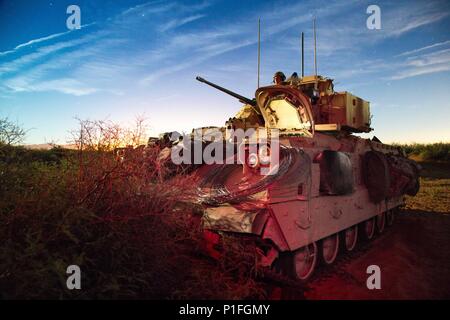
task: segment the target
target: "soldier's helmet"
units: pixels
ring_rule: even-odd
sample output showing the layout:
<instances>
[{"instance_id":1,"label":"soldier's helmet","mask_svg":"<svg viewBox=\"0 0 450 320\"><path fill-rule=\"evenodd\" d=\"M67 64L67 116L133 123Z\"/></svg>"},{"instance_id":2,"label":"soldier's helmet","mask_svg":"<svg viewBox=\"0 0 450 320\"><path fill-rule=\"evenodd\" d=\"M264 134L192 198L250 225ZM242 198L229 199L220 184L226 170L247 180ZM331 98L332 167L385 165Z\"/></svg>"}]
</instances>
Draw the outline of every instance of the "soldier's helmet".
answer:
<instances>
[{"instance_id":1,"label":"soldier's helmet","mask_svg":"<svg viewBox=\"0 0 450 320\"><path fill-rule=\"evenodd\" d=\"M286 79L286 77L284 73L280 71L277 71L274 75L273 77L274 83L277 83L276 79L279 78L280 78L281 82L285 81Z\"/></svg>"}]
</instances>

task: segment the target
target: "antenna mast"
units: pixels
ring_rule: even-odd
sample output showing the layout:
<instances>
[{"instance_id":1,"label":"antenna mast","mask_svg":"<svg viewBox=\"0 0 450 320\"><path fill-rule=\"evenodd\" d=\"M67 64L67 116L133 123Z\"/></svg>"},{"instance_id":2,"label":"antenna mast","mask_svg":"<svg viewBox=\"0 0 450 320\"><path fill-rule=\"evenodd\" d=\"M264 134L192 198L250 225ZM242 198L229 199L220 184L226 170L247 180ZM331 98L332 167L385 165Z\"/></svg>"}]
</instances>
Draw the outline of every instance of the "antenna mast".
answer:
<instances>
[{"instance_id":1,"label":"antenna mast","mask_svg":"<svg viewBox=\"0 0 450 320\"><path fill-rule=\"evenodd\" d=\"M302 32L301 35L301 73L302 79L304 76L304 32Z\"/></svg>"},{"instance_id":2,"label":"antenna mast","mask_svg":"<svg viewBox=\"0 0 450 320\"><path fill-rule=\"evenodd\" d=\"M315 84L315 88L317 91L317 84L318 86L317 79L317 62L316 37L316 18L314 17L313 21L313 25L314 43L314 68L316 81Z\"/></svg>"},{"instance_id":3,"label":"antenna mast","mask_svg":"<svg viewBox=\"0 0 450 320\"><path fill-rule=\"evenodd\" d=\"M314 40L314 62L315 76L317 76L317 59L316 54L317 56L316 49L316 19L314 16L313 23Z\"/></svg>"},{"instance_id":4,"label":"antenna mast","mask_svg":"<svg viewBox=\"0 0 450 320\"><path fill-rule=\"evenodd\" d=\"M260 17L258 20L258 51L257 56L258 54L257 71L257 88L261 87L260 86Z\"/></svg>"}]
</instances>

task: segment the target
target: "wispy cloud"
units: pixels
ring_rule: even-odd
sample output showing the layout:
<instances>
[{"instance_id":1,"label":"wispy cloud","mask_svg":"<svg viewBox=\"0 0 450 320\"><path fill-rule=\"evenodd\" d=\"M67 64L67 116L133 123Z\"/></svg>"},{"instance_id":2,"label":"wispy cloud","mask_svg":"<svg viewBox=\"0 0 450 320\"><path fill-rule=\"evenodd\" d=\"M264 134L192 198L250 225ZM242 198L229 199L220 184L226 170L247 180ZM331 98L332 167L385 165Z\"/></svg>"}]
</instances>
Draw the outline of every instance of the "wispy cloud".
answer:
<instances>
[{"instance_id":1,"label":"wispy cloud","mask_svg":"<svg viewBox=\"0 0 450 320\"><path fill-rule=\"evenodd\" d=\"M62 50L80 46L82 45L98 39L108 34L105 32L96 32L96 33L87 35L80 38L61 42L46 46L38 48L34 53L26 54L18 58L8 62L0 64L0 76L2 76L6 73L12 72L20 70L30 64L32 64L47 56L55 53Z\"/></svg>"},{"instance_id":2,"label":"wispy cloud","mask_svg":"<svg viewBox=\"0 0 450 320\"><path fill-rule=\"evenodd\" d=\"M396 56L396 57L412 55L423 51L427 51L427 50L443 46L450 45L450 40L448 40L446 41L440 42L430 45L415 49L414 50L406 51Z\"/></svg>"},{"instance_id":3,"label":"wispy cloud","mask_svg":"<svg viewBox=\"0 0 450 320\"><path fill-rule=\"evenodd\" d=\"M207 15L197 12L209 7L210 2L202 2L192 6L187 6L181 3L162 1L151 1L126 9L115 16L109 18L103 23L97 25L100 30L83 35L77 39L66 39L72 31L63 32L32 40L4 53L0 58L26 47L33 48L32 53L28 50L26 54L0 64L0 78L3 78L3 87L16 92L24 92L57 91L75 95L82 95L100 91L96 85L113 86L112 81L125 78L127 72L136 72L141 69L154 69L158 59L158 51L156 42L143 43L140 38L136 36L136 30L147 29L157 35L161 24L165 32L175 29L202 18ZM170 68L163 68L155 71L155 73L165 74ZM129 54L128 47L138 48L131 57ZM80 83L92 83L80 88ZM175 71L183 66L173 66ZM47 44L56 40L62 40L55 43ZM63 69L70 71L64 75ZM57 78L61 79L59 87ZM161 41L165 41L163 36Z\"/></svg>"},{"instance_id":4,"label":"wispy cloud","mask_svg":"<svg viewBox=\"0 0 450 320\"><path fill-rule=\"evenodd\" d=\"M58 72L63 66L68 67L78 64L86 58L97 55L107 49L124 43L124 41L119 39L105 39L85 49L65 53L37 65L3 81L4 86L16 92L28 92L45 91L44 89L49 89L46 91L52 91L49 86L52 84L57 84L58 78L55 78L54 72ZM60 90L56 87L54 91L58 91L70 94L75 93L79 91L79 85L75 86L73 91L68 89L71 84L81 83L86 79L76 79L72 82L67 81L67 75L61 78L64 84L64 91ZM89 91L82 91L87 93L96 92L91 90ZM52 76L54 79L49 80ZM40 83L44 83L44 85L40 85Z\"/></svg>"},{"instance_id":5,"label":"wispy cloud","mask_svg":"<svg viewBox=\"0 0 450 320\"><path fill-rule=\"evenodd\" d=\"M202 54L189 59L181 63L175 64L165 68L161 68L142 78L139 83L143 85L148 85L155 81L164 77L165 76L178 72L194 65L196 65L208 59L221 54L252 44L253 42L248 40L244 40L236 43L223 43L211 44L203 47L199 49Z\"/></svg>"},{"instance_id":6,"label":"wispy cloud","mask_svg":"<svg viewBox=\"0 0 450 320\"><path fill-rule=\"evenodd\" d=\"M395 73L391 78L393 80L398 80L412 77L420 75L435 73L439 72L450 71L450 49L446 49L435 52L421 55L416 57L412 57L403 64L403 68Z\"/></svg>"},{"instance_id":7,"label":"wispy cloud","mask_svg":"<svg viewBox=\"0 0 450 320\"><path fill-rule=\"evenodd\" d=\"M392 80L398 80L412 77L427 74L435 73L439 72L450 71L450 66L447 62L447 64L443 64L431 65L417 68L409 69L402 71L391 77Z\"/></svg>"},{"instance_id":8,"label":"wispy cloud","mask_svg":"<svg viewBox=\"0 0 450 320\"><path fill-rule=\"evenodd\" d=\"M13 86L12 89L16 92L20 92L24 91L29 92L40 92L53 91L73 95L77 96L81 96L93 93L99 90L98 89L89 87L85 85L81 82L77 80L68 78L60 78L60 79L45 81L41 81L35 84L27 84L23 87L19 85Z\"/></svg>"},{"instance_id":9,"label":"wispy cloud","mask_svg":"<svg viewBox=\"0 0 450 320\"><path fill-rule=\"evenodd\" d=\"M391 31L391 35L398 36L417 28L430 24L434 23L446 17L450 14L449 12L431 12L427 13L421 13L416 16L412 16L410 21L402 27L395 29Z\"/></svg>"},{"instance_id":10,"label":"wispy cloud","mask_svg":"<svg viewBox=\"0 0 450 320\"><path fill-rule=\"evenodd\" d=\"M420 55L422 56L412 57L407 60L407 64L411 66L419 67L426 66L443 63L450 62L450 49L444 49L446 50L442 50L431 53Z\"/></svg>"},{"instance_id":11,"label":"wispy cloud","mask_svg":"<svg viewBox=\"0 0 450 320\"><path fill-rule=\"evenodd\" d=\"M213 2L207 1L189 6L181 2L151 1L126 9L102 23L98 23L94 30L78 34L75 40L68 31L28 41L0 54L0 69L1 87L17 92L52 90L74 95L84 95L123 85L147 86L157 79L187 69L224 54L239 50L256 44L256 21L260 17L262 21L262 42L273 45L264 52L264 57L279 63L286 59L276 57L279 51L287 57L293 53L288 50L299 50L299 30L310 31L312 16L318 16L319 56L330 58L319 60L319 67L345 78L351 78L357 75L373 75L385 71L393 80L446 69L439 63L446 63L446 57L439 54L427 56L421 55L416 59L405 60L397 59L387 62L380 58L375 61L361 61L360 52L388 39L397 38L420 27L440 21L449 15L448 10L442 9L441 1L434 1L430 4L416 2L412 5L402 2L397 6L382 6L382 31L370 31L365 26L366 12L363 4L357 1L331 1L319 0L277 5L277 10L266 4L260 6L260 11L250 12L238 12L232 20L218 19L205 11ZM398 58L442 48L450 40L399 54ZM311 50L312 42L307 32L307 51ZM197 28L203 22L208 28ZM212 25L208 19L216 19ZM9 53L16 51L14 55L10 58Z\"/></svg>"},{"instance_id":12,"label":"wispy cloud","mask_svg":"<svg viewBox=\"0 0 450 320\"><path fill-rule=\"evenodd\" d=\"M292 4L287 8L282 6L276 11L267 11L262 14L255 13L250 15L246 14L241 17L236 18L236 20L225 24L216 24L205 30L199 31L185 32L181 34L174 35L169 42L159 48L155 54L156 56L163 57L167 61L177 61L177 63L168 67L164 67L150 73L140 81L141 84L146 85L159 78L170 73L177 72L222 54L256 44L256 22L260 17L263 22L263 41L269 40L279 34L303 23L312 21L312 8L318 3L312 2ZM330 15L339 13L342 10L348 9L355 1L349 1L345 3L337 1L332 1L314 10L314 14L318 14L324 19ZM302 14L292 14L295 12L305 12ZM172 55L176 51L177 55ZM183 52L187 54L179 54Z\"/></svg>"},{"instance_id":13,"label":"wispy cloud","mask_svg":"<svg viewBox=\"0 0 450 320\"><path fill-rule=\"evenodd\" d=\"M13 53L20 49L28 47L44 42L58 38L68 34L72 32L75 32L81 29L92 25L96 23L89 23L91 24L82 25L80 29L69 30L65 32L57 33L35 39L29 41L18 45L14 48L11 50L0 52L0 57L3 56Z\"/></svg>"},{"instance_id":14,"label":"wispy cloud","mask_svg":"<svg viewBox=\"0 0 450 320\"><path fill-rule=\"evenodd\" d=\"M60 33L58 33L43 37L31 40L25 43L20 44L15 47L14 49L6 51L0 52L0 56L3 56L12 53L21 48L27 47L32 45L35 44L60 37L69 33L73 31L71 30L68 31Z\"/></svg>"},{"instance_id":15,"label":"wispy cloud","mask_svg":"<svg viewBox=\"0 0 450 320\"><path fill-rule=\"evenodd\" d=\"M157 0L155 1L151 1L141 4L135 6L127 9L123 11L118 15L109 20L121 21L120 18L134 16L138 15L143 16L154 13L159 13L168 11L176 6L176 3L172 2L168 2L163 0Z\"/></svg>"},{"instance_id":16,"label":"wispy cloud","mask_svg":"<svg viewBox=\"0 0 450 320\"><path fill-rule=\"evenodd\" d=\"M406 59L397 58L393 58L389 61L378 59L371 60L355 63L351 68L344 70L336 69L335 77L342 80L354 78L360 76L364 76L368 79L371 79L377 81L380 79L384 81L400 80L422 75L450 71L450 49L446 49L430 53L417 55ZM372 82L366 82L366 84L370 84Z\"/></svg>"},{"instance_id":17,"label":"wispy cloud","mask_svg":"<svg viewBox=\"0 0 450 320\"><path fill-rule=\"evenodd\" d=\"M167 31L184 25L202 18L206 16L205 14L198 14L179 19L173 19L162 25L160 29L160 32L167 32Z\"/></svg>"}]
</instances>

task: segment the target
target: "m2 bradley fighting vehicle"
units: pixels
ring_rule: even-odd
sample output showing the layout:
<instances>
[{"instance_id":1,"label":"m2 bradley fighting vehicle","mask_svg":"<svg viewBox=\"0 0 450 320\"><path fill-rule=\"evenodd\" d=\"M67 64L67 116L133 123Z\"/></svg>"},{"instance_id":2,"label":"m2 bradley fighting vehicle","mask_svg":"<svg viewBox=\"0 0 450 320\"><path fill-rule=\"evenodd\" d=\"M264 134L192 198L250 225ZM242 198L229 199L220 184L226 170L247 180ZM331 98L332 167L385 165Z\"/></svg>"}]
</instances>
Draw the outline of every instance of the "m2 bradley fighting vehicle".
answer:
<instances>
[{"instance_id":1,"label":"m2 bradley fighting vehicle","mask_svg":"<svg viewBox=\"0 0 450 320\"><path fill-rule=\"evenodd\" d=\"M294 75L286 80L281 72L275 73L274 85L257 88L254 99L246 98L198 77L197 80L212 86L239 99L244 105L235 117L229 119L223 128L203 128L194 130L192 135L172 147L172 152L188 151L194 143L203 151L220 142L226 142L224 147L215 148L215 155L224 161L199 160L191 174L196 178L198 194L195 199L204 206L203 224L208 251L214 256L221 256L217 249L224 233L236 235L236 241L243 238L255 240L258 266L275 269L301 280L309 278L318 262L333 264L340 248L349 251L353 250L360 237L371 239L376 232L381 233L386 226L393 223L394 211L404 203L404 194L415 195L419 188L419 167L405 156L401 149L384 144L375 138L371 140L358 137L355 133L371 132L371 116L368 102L348 92L335 92L332 79L317 75L305 76ZM239 140L235 139L235 133L240 130L249 133Z\"/></svg>"},{"instance_id":2,"label":"m2 bradley fighting vehicle","mask_svg":"<svg viewBox=\"0 0 450 320\"><path fill-rule=\"evenodd\" d=\"M294 76L287 81L257 89L253 100L231 93L236 97L246 103L234 118L228 121L222 131L242 129L264 129L277 132L276 139L267 132L252 149L252 138L248 136L240 142L244 150L241 164L223 163L201 164L192 174L198 178L198 199L205 207L203 223L211 251L219 242L221 233L228 232L256 238L259 266L283 268L285 272L301 280L307 279L312 273L319 259L326 264L333 264L340 247L350 252L354 249L360 235L370 240L376 232L382 233L386 225L391 225L397 208L404 204L404 194L415 195L419 188L419 167L411 160L407 159L401 149L381 143L376 139L363 139L353 134L371 131L369 103L347 92L334 92L332 80L319 76L306 76L299 78ZM230 92L201 78L196 78L225 92ZM265 173L260 170L265 166L269 168ZM203 151L209 143L203 142ZM270 169L273 159L277 163Z\"/></svg>"}]
</instances>

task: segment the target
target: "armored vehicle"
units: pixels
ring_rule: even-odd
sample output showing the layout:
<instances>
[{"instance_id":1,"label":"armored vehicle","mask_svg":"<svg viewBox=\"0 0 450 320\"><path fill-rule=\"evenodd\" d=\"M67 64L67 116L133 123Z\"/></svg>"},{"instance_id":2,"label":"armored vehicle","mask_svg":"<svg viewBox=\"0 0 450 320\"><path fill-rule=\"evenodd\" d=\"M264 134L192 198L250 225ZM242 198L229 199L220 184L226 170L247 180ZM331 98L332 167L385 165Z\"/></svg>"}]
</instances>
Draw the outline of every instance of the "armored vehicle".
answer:
<instances>
[{"instance_id":1,"label":"armored vehicle","mask_svg":"<svg viewBox=\"0 0 450 320\"><path fill-rule=\"evenodd\" d=\"M246 98L199 77L198 80L235 97L244 104L238 113L227 121L224 127L216 128L207 127L194 130L192 134L172 146L186 153L196 145L203 151L215 149L209 154L224 161L197 160L190 156L196 166L191 174L195 178L197 190L196 201L204 206L203 224L208 250L212 256L220 257L219 247L222 235L227 233L254 240L258 259L258 265L264 268L274 268L301 280L309 278L319 261L325 264L333 264L340 250L353 251L360 237L369 239L384 231L386 225L392 225L396 209L403 205L405 194L414 195L419 191L419 166L407 158L400 148L381 143L377 138L368 139L359 137L357 133L368 133L371 129L370 103L348 92L335 92L332 79L316 75L299 77L295 73L288 79L277 79L276 84L257 88L254 99ZM250 133L239 140L234 134L240 130ZM218 142L225 142L223 149Z\"/></svg>"}]
</instances>

